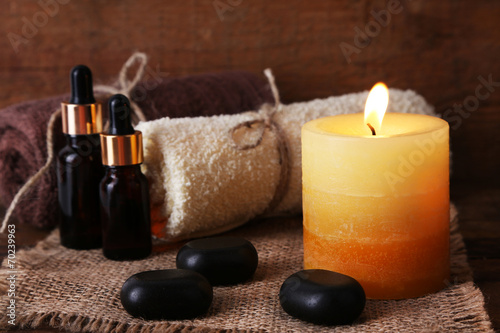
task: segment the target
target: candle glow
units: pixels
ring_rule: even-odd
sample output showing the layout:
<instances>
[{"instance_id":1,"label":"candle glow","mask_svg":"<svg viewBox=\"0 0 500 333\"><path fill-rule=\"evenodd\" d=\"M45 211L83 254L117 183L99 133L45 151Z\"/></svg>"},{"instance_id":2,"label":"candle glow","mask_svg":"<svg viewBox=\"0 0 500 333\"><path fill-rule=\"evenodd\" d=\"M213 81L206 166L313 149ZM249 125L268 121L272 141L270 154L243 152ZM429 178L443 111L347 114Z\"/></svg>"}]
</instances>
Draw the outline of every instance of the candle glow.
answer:
<instances>
[{"instance_id":1,"label":"candle glow","mask_svg":"<svg viewBox=\"0 0 500 333\"><path fill-rule=\"evenodd\" d=\"M382 122L387 109L389 98L389 92L387 86L383 83L379 82L371 90L368 96L367 100L365 104L364 117L364 121L366 125L372 129L372 134L380 133Z\"/></svg>"}]
</instances>

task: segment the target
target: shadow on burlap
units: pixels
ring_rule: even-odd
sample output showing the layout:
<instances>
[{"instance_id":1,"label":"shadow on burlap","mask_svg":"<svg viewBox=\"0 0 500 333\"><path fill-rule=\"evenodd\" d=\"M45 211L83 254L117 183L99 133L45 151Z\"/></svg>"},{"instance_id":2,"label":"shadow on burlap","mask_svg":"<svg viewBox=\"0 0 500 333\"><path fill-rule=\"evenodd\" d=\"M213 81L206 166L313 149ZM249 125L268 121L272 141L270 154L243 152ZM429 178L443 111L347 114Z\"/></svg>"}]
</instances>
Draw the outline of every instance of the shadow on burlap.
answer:
<instances>
[{"instance_id":1,"label":"shadow on burlap","mask_svg":"<svg viewBox=\"0 0 500 333\"><path fill-rule=\"evenodd\" d=\"M105 259L100 250L78 251L66 249L59 245L59 237L57 230L31 250L24 250L17 253L16 310L16 328L34 328L43 325L81 332L226 332L422 332L493 332L484 304L483 295L473 283L462 238L457 229L456 210L452 207L450 232L452 281L447 288L437 293L415 299L382 301L368 300L363 315L352 325L329 327L309 324L290 317L280 307L278 297L279 289L282 283L288 276L302 268L302 228L301 219L274 219L255 221L227 234L248 238L255 246L259 254L259 266L252 280L240 285L228 287L214 287L214 299L209 312L204 316L193 320L171 321L146 321L132 317L125 312L120 303L119 295L121 286L128 277L140 271L159 269L175 268L175 257L180 245L157 246L153 255L145 260L130 262L116 262ZM9 300L6 292L8 272L4 261L0 278L0 287L2 291L0 328L12 328L4 312Z\"/></svg>"}]
</instances>

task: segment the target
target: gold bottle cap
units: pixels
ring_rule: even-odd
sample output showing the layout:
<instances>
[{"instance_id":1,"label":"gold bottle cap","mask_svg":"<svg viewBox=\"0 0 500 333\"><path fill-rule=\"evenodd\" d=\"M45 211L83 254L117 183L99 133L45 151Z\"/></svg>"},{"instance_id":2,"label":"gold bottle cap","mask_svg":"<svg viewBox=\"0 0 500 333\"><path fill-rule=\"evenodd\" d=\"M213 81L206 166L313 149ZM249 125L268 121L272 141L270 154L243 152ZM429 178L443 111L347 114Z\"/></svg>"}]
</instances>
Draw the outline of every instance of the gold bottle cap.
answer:
<instances>
[{"instance_id":1,"label":"gold bottle cap","mask_svg":"<svg viewBox=\"0 0 500 333\"><path fill-rule=\"evenodd\" d=\"M62 111L62 123L63 133L73 135L84 135L97 134L102 132L102 108L100 103L84 104L72 104L63 102L61 103Z\"/></svg>"},{"instance_id":2,"label":"gold bottle cap","mask_svg":"<svg viewBox=\"0 0 500 333\"><path fill-rule=\"evenodd\" d=\"M143 151L142 132L136 130L134 134L126 135L118 135L102 134L100 135L102 154L102 164L110 166L122 166L140 164L143 162Z\"/></svg>"}]
</instances>

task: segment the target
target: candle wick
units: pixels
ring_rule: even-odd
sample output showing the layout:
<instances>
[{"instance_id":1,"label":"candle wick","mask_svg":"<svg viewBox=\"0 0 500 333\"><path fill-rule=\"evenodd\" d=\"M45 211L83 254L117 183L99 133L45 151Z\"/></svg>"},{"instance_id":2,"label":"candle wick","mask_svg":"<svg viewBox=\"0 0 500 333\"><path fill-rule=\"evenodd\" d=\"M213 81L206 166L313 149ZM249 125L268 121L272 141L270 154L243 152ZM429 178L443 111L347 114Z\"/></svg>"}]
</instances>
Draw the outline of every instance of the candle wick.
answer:
<instances>
[{"instance_id":1,"label":"candle wick","mask_svg":"<svg viewBox=\"0 0 500 333\"><path fill-rule=\"evenodd\" d=\"M367 125L370 129L372 133L373 136L377 135L376 134L374 127L370 124L368 123Z\"/></svg>"}]
</instances>

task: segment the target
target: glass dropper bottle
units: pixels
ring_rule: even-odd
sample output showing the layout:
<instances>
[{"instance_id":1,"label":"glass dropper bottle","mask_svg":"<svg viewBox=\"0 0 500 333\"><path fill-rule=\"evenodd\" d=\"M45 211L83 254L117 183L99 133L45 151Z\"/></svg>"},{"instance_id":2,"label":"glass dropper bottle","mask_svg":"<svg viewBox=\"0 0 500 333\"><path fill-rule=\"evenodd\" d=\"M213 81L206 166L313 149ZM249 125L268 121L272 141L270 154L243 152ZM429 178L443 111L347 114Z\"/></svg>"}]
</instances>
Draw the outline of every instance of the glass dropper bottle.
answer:
<instances>
[{"instance_id":1,"label":"glass dropper bottle","mask_svg":"<svg viewBox=\"0 0 500 333\"><path fill-rule=\"evenodd\" d=\"M133 260L145 258L150 254L152 249L151 238L149 197L148 182L141 170L140 166L143 161L143 155L142 132L134 130L131 124L130 115L131 110L129 100L123 95L118 94L111 97L109 101L110 128L106 134L101 134L102 159L105 170L105 174L100 184L100 194L103 246L103 255L109 259L116 260Z\"/></svg>"},{"instance_id":2,"label":"glass dropper bottle","mask_svg":"<svg viewBox=\"0 0 500 333\"><path fill-rule=\"evenodd\" d=\"M101 161L101 151L99 134L102 130L102 113L101 104L97 103L93 95L92 74L89 68L83 65L77 65L70 71L71 95L69 102L62 102L62 129L66 139L66 144L59 153L57 159L57 170L58 200L60 215L59 223L61 244L71 249L86 249L99 248L101 244L101 231L99 201L99 182L104 173Z\"/></svg>"}]
</instances>

